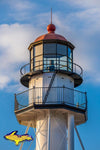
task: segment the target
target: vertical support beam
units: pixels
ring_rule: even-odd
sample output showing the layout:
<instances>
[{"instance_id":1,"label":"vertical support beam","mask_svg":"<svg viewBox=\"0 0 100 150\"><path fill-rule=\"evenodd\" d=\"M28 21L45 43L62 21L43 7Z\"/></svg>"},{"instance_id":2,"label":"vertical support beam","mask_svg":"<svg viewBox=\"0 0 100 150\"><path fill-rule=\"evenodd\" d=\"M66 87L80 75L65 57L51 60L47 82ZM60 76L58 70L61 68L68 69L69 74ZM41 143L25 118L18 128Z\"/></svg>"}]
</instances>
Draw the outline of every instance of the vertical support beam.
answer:
<instances>
[{"instance_id":1,"label":"vertical support beam","mask_svg":"<svg viewBox=\"0 0 100 150\"><path fill-rule=\"evenodd\" d=\"M74 115L72 114L68 114L68 150L74 150Z\"/></svg>"},{"instance_id":2,"label":"vertical support beam","mask_svg":"<svg viewBox=\"0 0 100 150\"><path fill-rule=\"evenodd\" d=\"M48 142L47 150L50 150L50 131L51 125L51 121L50 110L48 113L48 133L47 144Z\"/></svg>"}]
</instances>

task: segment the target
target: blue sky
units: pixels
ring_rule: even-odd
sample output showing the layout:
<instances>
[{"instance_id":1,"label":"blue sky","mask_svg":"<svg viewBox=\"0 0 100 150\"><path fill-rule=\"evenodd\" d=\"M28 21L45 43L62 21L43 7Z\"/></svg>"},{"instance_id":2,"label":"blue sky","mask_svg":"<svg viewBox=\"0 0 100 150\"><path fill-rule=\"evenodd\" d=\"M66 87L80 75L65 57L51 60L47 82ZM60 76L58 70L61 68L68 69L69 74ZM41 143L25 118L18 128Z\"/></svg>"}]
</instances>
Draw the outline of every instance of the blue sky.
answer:
<instances>
[{"instance_id":1,"label":"blue sky","mask_svg":"<svg viewBox=\"0 0 100 150\"><path fill-rule=\"evenodd\" d=\"M18 130L20 134L24 134L26 127L19 125L16 119L14 112L14 94L25 89L20 83L20 75L19 71L21 66L29 62L29 54L27 49L30 43L34 41L36 37L47 32L46 29L47 26L50 22L50 10L52 6L53 12L53 22L56 26L56 33L60 34L64 36L75 45L74 56L74 62L80 65L84 70L84 80L83 84L79 87L77 89L88 92L88 120L85 124L78 126L78 129L80 134L86 150L100 150L100 0L86 0L82 1L78 0L49 0L51 1L43 0L39 0L35 1L31 0L0 0L0 63L1 61L0 68L0 130L0 146L2 150L16 150L18 149L13 142L6 141L3 137L6 134L14 130ZM75 135L75 150L81 150L79 142ZM32 136L34 133L31 128L29 132ZM24 150L27 146L27 143L24 147Z\"/></svg>"}]
</instances>

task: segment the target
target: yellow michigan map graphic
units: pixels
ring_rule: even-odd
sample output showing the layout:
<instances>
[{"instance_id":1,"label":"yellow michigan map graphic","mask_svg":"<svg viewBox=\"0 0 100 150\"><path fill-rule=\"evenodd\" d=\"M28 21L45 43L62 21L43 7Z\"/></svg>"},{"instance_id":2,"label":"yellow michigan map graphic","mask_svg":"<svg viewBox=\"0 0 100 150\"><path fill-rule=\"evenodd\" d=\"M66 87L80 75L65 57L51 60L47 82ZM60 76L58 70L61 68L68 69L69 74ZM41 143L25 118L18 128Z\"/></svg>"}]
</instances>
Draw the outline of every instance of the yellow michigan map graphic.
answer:
<instances>
[{"instance_id":1,"label":"yellow michigan map graphic","mask_svg":"<svg viewBox=\"0 0 100 150\"><path fill-rule=\"evenodd\" d=\"M20 142L27 141L32 141L34 139L32 137L27 134L19 135L17 135L17 132L19 131L14 131L4 136L5 139L12 141L14 141L16 145L19 145Z\"/></svg>"}]
</instances>

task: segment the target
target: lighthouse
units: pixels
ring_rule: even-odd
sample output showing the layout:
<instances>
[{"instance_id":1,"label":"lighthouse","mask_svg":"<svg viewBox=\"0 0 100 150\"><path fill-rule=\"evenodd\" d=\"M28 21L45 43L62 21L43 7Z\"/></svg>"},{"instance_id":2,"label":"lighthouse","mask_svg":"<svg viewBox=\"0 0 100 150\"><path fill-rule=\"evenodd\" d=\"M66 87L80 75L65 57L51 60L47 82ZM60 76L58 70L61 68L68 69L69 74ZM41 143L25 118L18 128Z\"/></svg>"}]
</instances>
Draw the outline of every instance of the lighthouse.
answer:
<instances>
[{"instance_id":1,"label":"lighthouse","mask_svg":"<svg viewBox=\"0 0 100 150\"><path fill-rule=\"evenodd\" d=\"M77 130L77 126L86 122L87 120L87 94L88 93L76 90L75 88L82 84L83 80L83 70L80 65L73 62L73 53L75 46L64 37L62 35L56 34L56 26L51 22L47 27L47 33L38 37L34 42L30 44L28 48L30 56L30 62L21 67L20 71L21 75L20 81L22 85L28 88L28 90L15 94L15 114L17 119L20 124L25 126L32 127L36 129L36 150L74 150L74 128L76 131L83 150L84 147L78 132Z\"/></svg>"}]
</instances>

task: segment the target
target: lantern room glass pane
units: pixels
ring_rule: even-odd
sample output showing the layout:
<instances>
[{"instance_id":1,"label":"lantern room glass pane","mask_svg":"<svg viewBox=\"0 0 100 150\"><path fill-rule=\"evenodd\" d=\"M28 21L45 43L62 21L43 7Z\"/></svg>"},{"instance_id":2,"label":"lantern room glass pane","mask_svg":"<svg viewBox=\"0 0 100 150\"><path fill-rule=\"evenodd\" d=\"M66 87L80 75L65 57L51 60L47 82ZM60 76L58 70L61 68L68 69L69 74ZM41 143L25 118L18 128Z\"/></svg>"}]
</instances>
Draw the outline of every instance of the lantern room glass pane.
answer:
<instances>
[{"instance_id":1,"label":"lantern room glass pane","mask_svg":"<svg viewBox=\"0 0 100 150\"><path fill-rule=\"evenodd\" d=\"M54 71L56 68L56 58L49 57L48 59L48 57L44 57L44 71ZM45 54L45 56L46 56L46 55Z\"/></svg>"},{"instance_id":2,"label":"lantern room glass pane","mask_svg":"<svg viewBox=\"0 0 100 150\"><path fill-rule=\"evenodd\" d=\"M31 68L31 72L33 69L33 59L32 59L30 64L31 66L30 65Z\"/></svg>"},{"instance_id":3,"label":"lantern room glass pane","mask_svg":"<svg viewBox=\"0 0 100 150\"><path fill-rule=\"evenodd\" d=\"M33 49L32 47L30 54L31 52L31 60L33 57Z\"/></svg>"},{"instance_id":4,"label":"lantern room glass pane","mask_svg":"<svg viewBox=\"0 0 100 150\"><path fill-rule=\"evenodd\" d=\"M62 44L57 44L57 69L60 70L58 69L63 70L67 70L67 46Z\"/></svg>"},{"instance_id":5,"label":"lantern room glass pane","mask_svg":"<svg viewBox=\"0 0 100 150\"><path fill-rule=\"evenodd\" d=\"M68 71L72 71L72 59L68 58Z\"/></svg>"},{"instance_id":6,"label":"lantern room glass pane","mask_svg":"<svg viewBox=\"0 0 100 150\"><path fill-rule=\"evenodd\" d=\"M52 54L56 54L56 43L47 43L49 44L44 44L44 55L47 54L45 55Z\"/></svg>"},{"instance_id":7,"label":"lantern room glass pane","mask_svg":"<svg viewBox=\"0 0 100 150\"><path fill-rule=\"evenodd\" d=\"M67 49L66 45L58 44L57 45L57 54L63 55L67 56Z\"/></svg>"},{"instance_id":8,"label":"lantern room glass pane","mask_svg":"<svg viewBox=\"0 0 100 150\"><path fill-rule=\"evenodd\" d=\"M43 68L43 44L38 45L34 46L33 55L33 67L34 65L33 69L34 71L37 70L42 70Z\"/></svg>"},{"instance_id":9,"label":"lantern room glass pane","mask_svg":"<svg viewBox=\"0 0 100 150\"><path fill-rule=\"evenodd\" d=\"M56 68L56 43L46 43L48 44L44 44L44 71L54 71Z\"/></svg>"},{"instance_id":10,"label":"lantern room glass pane","mask_svg":"<svg viewBox=\"0 0 100 150\"><path fill-rule=\"evenodd\" d=\"M42 55L43 53L43 44L39 44L41 45L36 45L34 48L34 56Z\"/></svg>"},{"instance_id":11,"label":"lantern room glass pane","mask_svg":"<svg viewBox=\"0 0 100 150\"><path fill-rule=\"evenodd\" d=\"M31 69L32 71L33 69L33 47L30 52L30 54L31 64L30 62L31 66L30 65Z\"/></svg>"},{"instance_id":12,"label":"lantern room glass pane","mask_svg":"<svg viewBox=\"0 0 100 150\"><path fill-rule=\"evenodd\" d=\"M57 69L60 70L58 69L63 70L67 70L67 56L57 55Z\"/></svg>"},{"instance_id":13,"label":"lantern room glass pane","mask_svg":"<svg viewBox=\"0 0 100 150\"><path fill-rule=\"evenodd\" d=\"M73 60L72 59L72 51L68 46L68 71L72 71Z\"/></svg>"},{"instance_id":14,"label":"lantern room glass pane","mask_svg":"<svg viewBox=\"0 0 100 150\"><path fill-rule=\"evenodd\" d=\"M72 51L68 46L68 56L71 60L72 58Z\"/></svg>"},{"instance_id":15,"label":"lantern room glass pane","mask_svg":"<svg viewBox=\"0 0 100 150\"><path fill-rule=\"evenodd\" d=\"M34 65L35 63L34 69L37 70L42 70L43 68L43 55L35 57L35 58Z\"/></svg>"}]
</instances>

